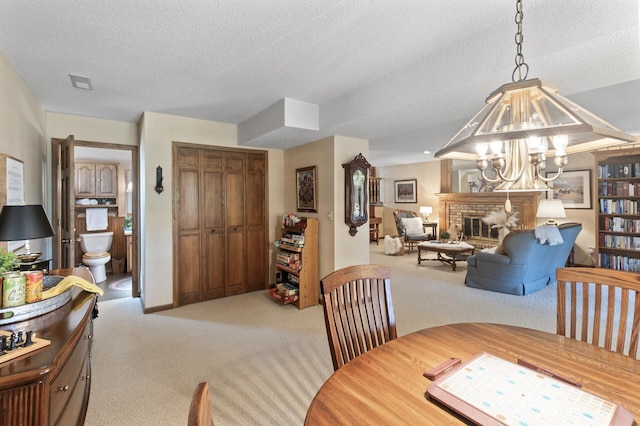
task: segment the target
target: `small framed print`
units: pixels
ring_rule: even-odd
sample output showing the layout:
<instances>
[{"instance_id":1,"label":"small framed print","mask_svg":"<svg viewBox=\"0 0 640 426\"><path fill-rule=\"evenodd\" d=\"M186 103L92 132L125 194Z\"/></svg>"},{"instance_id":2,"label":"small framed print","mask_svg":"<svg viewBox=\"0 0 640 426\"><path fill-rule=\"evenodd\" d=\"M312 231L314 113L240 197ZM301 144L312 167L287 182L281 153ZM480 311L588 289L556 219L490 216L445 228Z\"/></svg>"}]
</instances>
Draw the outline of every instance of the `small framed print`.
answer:
<instances>
[{"instance_id":1,"label":"small framed print","mask_svg":"<svg viewBox=\"0 0 640 426\"><path fill-rule=\"evenodd\" d=\"M395 203L417 203L417 179L411 179L409 180L398 180L394 181L395 197Z\"/></svg>"},{"instance_id":2,"label":"small framed print","mask_svg":"<svg viewBox=\"0 0 640 426\"><path fill-rule=\"evenodd\" d=\"M591 170L577 170L575 171L564 171L559 178L547 184L553 189L552 193L547 192L547 198L558 199L562 200L564 209L592 209L591 178ZM548 172L547 177L553 176L557 172Z\"/></svg>"},{"instance_id":3,"label":"small framed print","mask_svg":"<svg viewBox=\"0 0 640 426\"><path fill-rule=\"evenodd\" d=\"M297 211L302 212L317 212L317 194L316 183L317 179L316 177L317 169L316 165L304 168L296 169L296 177Z\"/></svg>"}]
</instances>

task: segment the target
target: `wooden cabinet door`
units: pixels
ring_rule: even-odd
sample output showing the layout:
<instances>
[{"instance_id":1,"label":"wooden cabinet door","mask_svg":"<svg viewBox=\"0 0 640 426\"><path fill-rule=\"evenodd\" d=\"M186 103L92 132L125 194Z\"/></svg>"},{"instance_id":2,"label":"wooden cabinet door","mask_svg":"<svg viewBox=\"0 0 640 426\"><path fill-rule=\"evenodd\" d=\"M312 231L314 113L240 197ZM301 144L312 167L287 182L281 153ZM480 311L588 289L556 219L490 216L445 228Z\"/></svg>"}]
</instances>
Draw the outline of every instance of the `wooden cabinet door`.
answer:
<instances>
[{"instance_id":1,"label":"wooden cabinet door","mask_svg":"<svg viewBox=\"0 0 640 426\"><path fill-rule=\"evenodd\" d=\"M268 288L268 271L267 254L268 245L266 231L267 227L266 202L267 187L266 176L266 154L254 154L247 154L245 205L246 205L246 279L247 291L261 290Z\"/></svg>"},{"instance_id":2,"label":"wooden cabinet door","mask_svg":"<svg viewBox=\"0 0 640 426\"><path fill-rule=\"evenodd\" d=\"M75 197L95 197L95 185L96 181L95 164L91 163L75 163Z\"/></svg>"},{"instance_id":3,"label":"wooden cabinet door","mask_svg":"<svg viewBox=\"0 0 640 426\"><path fill-rule=\"evenodd\" d=\"M200 154L198 149L180 148L174 158L176 158L177 170L175 175L176 195L174 202L177 215L177 244L174 252L176 272L174 276L174 298L178 306L201 301L202 297L200 288L201 276L200 262L202 257L201 246L200 195Z\"/></svg>"},{"instance_id":4,"label":"wooden cabinet door","mask_svg":"<svg viewBox=\"0 0 640 426\"><path fill-rule=\"evenodd\" d=\"M245 171L246 157L245 153L227 152L225 156L225 210L226 246L225 252L227 256L225 263L225 296L247 292L245 270L246 261L245 240Z\"/></svg>"},{"instance_id":5,"label":"wooden cabinet door","mask_svg":"<svg viewBox=\"0 0 640 426\"><path fill-rule=\"evenodd\" d=\"M117 181L117 166L114 164L99 164L101 163L95 165L95 175L96 179L95 192L95 196L98 197L108 198L117 197L118 192Z\"/></svg>"},{"instance_id":6,"label":"wooden cabinet door","mask_svg":"<svg viewBox=\"0 0 640 426\"><path fill-rule=\"evenodd\" d=\"M174 144L174 205L175 218L174 231L177 243L174 249L174 304L178 306L190 303L268 288L267 227L266 153L246 152L242 150L225 150L180 144Z\"/></svg>"},{"instance_id":7,"label":"wooden cabinet door","mask_svg":"<svg viewBox=\"0 0 640 426\"><path fill-rule=\"evenodd\" d=\"M225 296L224 281L224 265L228 257L224 249L224 238L225 234L224 219L224 188L223 155L222 151L202 150L202 173L203 191L202 198L204 207L201 212L203 218L202 237L202 265L204 278L202 282L203 290L203 300L208 300Z\"/></svg>"}]
</instances>

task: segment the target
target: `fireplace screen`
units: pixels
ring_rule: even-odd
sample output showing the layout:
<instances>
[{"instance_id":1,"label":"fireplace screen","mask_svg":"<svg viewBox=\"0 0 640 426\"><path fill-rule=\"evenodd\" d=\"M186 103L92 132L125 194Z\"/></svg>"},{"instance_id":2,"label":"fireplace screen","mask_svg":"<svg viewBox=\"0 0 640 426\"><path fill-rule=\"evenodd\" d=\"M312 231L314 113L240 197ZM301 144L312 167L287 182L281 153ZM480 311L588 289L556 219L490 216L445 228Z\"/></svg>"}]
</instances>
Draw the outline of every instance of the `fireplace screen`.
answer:
<instances>
[{"instance_id":1,"label":"fireplace screen","mask_svg":"<svg viewBox=\"0 0 640 426\"><path fill-rule=\"evenodd\" d=\"M487 224L482 221L482 217L472 216L464 216L463 219L463 229L464 235L466 239L498 239L498 234L499 232L497 228L492 228Z\"/></svg>"}]
</instances>

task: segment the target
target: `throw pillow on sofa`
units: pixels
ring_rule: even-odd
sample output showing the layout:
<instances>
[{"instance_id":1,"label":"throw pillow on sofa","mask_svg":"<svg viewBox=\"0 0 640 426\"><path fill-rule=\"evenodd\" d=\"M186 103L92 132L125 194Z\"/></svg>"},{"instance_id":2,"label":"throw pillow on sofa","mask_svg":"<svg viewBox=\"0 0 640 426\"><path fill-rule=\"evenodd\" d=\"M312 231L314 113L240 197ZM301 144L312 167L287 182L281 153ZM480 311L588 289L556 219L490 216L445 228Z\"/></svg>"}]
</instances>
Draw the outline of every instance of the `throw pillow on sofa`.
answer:
<instances>
[{"instance_id":1,"label":"throw pillow on sofa","mask_svg":"<svg viewBox=\"0 0 640 426\"><path fill-rule=\"evenodd\" d=\"M408 236L417 235L421 235L424 233L423 228L423 223L421 218L417 217L410 218L402 218L401 223L402 227L406 229L406 233Z\"/></svg>"}]
</instances>

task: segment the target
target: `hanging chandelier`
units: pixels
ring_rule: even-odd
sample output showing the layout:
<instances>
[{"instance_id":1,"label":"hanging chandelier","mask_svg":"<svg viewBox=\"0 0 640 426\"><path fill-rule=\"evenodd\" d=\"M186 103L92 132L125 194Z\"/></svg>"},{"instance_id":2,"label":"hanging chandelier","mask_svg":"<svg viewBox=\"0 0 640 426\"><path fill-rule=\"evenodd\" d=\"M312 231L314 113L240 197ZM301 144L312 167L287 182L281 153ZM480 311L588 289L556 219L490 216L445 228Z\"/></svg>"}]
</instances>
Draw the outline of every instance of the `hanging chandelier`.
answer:
<instances>
[{"instance_id":1,"label":"hanging chandelier","mask_svg":"<svg viewBox=\"0 0 640 426\"><path fill-rule=\"evenodd\" d=\"M523 35L522 30L523 15L522 0L517 0L515 20L517 25L515 67L512 74L512 83L504 84L487 97L485 106L444 146L436 153L434 157L465 160L475 160L484 180L496 185L494 191L539 191L550 190L547 183L555 180L562 174L564 166L568 164L568 154L588 151L625 142L635 142L635 137L624 133L602 119L559 94L556 88L538 79L527 79L529 68L525 62L522 50ZM552 158L558 172L548 177L542 176L548 159Z\"/></svg>"}]
</instances>

